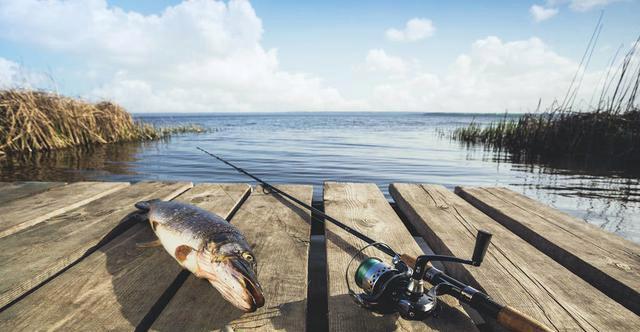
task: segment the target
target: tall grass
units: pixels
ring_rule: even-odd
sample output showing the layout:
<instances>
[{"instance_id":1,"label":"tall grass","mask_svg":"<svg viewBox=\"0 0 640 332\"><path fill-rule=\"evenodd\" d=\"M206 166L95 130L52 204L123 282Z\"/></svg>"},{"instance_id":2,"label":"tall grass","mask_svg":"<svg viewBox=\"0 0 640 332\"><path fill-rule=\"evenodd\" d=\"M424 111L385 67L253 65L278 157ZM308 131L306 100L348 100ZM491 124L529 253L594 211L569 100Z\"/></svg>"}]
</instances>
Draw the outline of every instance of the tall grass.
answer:
<instances>
[{"instance_id":1,"label":"tall grass","mask_svg":"<svg viewBox=\"0 0 640 332\"><path fill-rule=\"evenodd\" d=\"M611 158L621 161L633 161L640 160L640 112L638 91L640 86L640 69L639 38L627 53L614 73L608 72L600 91L596 91L599 96L597 103L589 110L582 112L574 110L573 106L579 83L574 87L575 77L562 103L555 103L545 112L528 113L517 119L503 119L485 126L473 122L469 125L453 131L452 137L467 144L483 144L490 148L507 152L529 160L547 157L590 157Z\"/></svg>"},{"instance_id":2,"label":"tall grass","mask_svg":"<svg viewBox=\"0 0 640 332\"><path fill-rule=\"evenodd\" d=\"M165 137L172 134L189 131L202 131L202 127L186 126L174 128L157 128L151 125L134 121L130 114L118 105L111 102L90 103L83 100L75 99L48 92L20 89L0 90L0 155L8 152L53 150L67 147L120 142L153 140Z\"/></svg>"}]
</instances>

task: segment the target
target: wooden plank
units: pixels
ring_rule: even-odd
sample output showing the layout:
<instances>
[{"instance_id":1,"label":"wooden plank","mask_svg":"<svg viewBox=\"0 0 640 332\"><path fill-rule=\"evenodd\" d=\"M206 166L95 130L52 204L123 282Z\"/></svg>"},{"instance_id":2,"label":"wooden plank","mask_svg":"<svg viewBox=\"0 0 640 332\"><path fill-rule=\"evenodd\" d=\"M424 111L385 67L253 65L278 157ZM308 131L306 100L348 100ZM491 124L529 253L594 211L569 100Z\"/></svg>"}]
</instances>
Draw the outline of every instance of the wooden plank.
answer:
<instances>
[{"instance_id":1,"label":"wooden plank","mask_svg":"<svg viewBox=\"0 0 640 332\"><path fill-rule=\"evenodd\" d=\"M134 210L133 204L141 199L147 199L160 197L171 198L187 189L192 185L185 183L168 184L164 183L142 182L119 191L76 209L57 216L46 221L0 240L0 268L2 277L0 281L0 308L14 300L90 252L94 250L121 221L129 213Z\"/></svg>"},{"instance_id":2,"label":"wooden plank","mask_svg":"<svg viewBox=\"0 0 640 332\"><path fill-rule=\"evenodd\" d=\"M40 193L53 188L58 187L65 185L65 182L45 182L27 181L25 182L6 182L0 183L0 205L5 204L10 201L29 196Z\"/></svg>"},{"instance_id":3,"label":"wooden plank","mask_svg":"<svg viewBox=\"0 0 640 332\"><path fill-rule=\"evenodd\" d=\"M205 281L191 275L164 309L151 328L154 331L207 331L220 329L242 331L247 330L272 331L276 330L305 331L305 321L307 285L307 264L310 233L310 216L309 212L280 197L264 193L259 186L230 221L242 231L252 247L258 263L258 278L263 288L266 301L265 306L252 313L245 314L228 303ZM312 198L312 186L290 185L276 186L310 205Z\"/></svg>"},{"instance_id":4,"label":"wooden plank","mask_svg":"<svg viewBox=\"0 0 640 332\"><path fill-rule=\"evenodd\" d=\"M390 188L390 193L402 211L436 253L470 258L478 228L493 232L492 242L482 266L478 267L448 263L444 264L449 274L484 291L500 302L511 306L533 317L551 328L561 331L611 331L622 330L631 331L640 329L640 318L584 281L469 204L442 186L410 184L392 184Z\"/></svg>"},{"instance_id":5,"label":"wooden plank","mask_svg":"<svg viewBox=\"0 0 640 332\"><path fill-rule=\"evenodd\" d=\"M0 330L26 330L34 328L89 331L100 330L132 330L136 327L165 290L170 286L182 269L161 247L149 248L138 248L136 244L151 239L153 234L147 223L137 223L125 232L56 278L0 314ZM218 214L225 216L233 211L249 191L249 186L229 184L201 184L179 196L180 200L197 204Z\"/></svg>"},{"instance_id":6,"label":"wooden plank","mask_svg":"<svg viewBox=\"0 0 640 332\"><path fill-rule=\"evenodd\" d=\"M433 317L421 322L403 320L397 315L379 316L357 306L348 294L344 278L345 270L350 259L365 243L332 224L326 224L326 240L329 300L328 301L329 331L389 331L393 330L412 331L427 331L436 330L459 331L477 330L475 326L456 300L450 297L445 297L442 303L443 307L437 318ZM326 182L324 186L324 196L325 212L353 228L378 241L385 242L398 252L418 256L422 251L375 184L363 184ZM366 256L385 257L385 255L375 249L370 248L365 251Z\"/></svg>"},{"instance_id":7,"label":"wooden plank","mask_svg":"<svg viewBox=\"0 0 640 332\"><path fill-rule=\"evenodd\" d=\"M457 187L455 192L476 207L567 268L613 299L614 299L640 316L640 246L614 234L604 231L593 225L577 219L534 200L505 188L463 188Z\"/></svg>"},{"instance_id":8,"label":"wooden plank","mask_svg":"<svg viewBox=\"0 0 640 332\"><path fill-rule=\"evenodd\" d=\"M78 182L64 186L51 189L42 193L16 200L0 206L0 238L10 235L28 227L39 223L53 217L74 209L119 190L129 185L128 183L118 182Z\"/></svg>"}]
</instances>

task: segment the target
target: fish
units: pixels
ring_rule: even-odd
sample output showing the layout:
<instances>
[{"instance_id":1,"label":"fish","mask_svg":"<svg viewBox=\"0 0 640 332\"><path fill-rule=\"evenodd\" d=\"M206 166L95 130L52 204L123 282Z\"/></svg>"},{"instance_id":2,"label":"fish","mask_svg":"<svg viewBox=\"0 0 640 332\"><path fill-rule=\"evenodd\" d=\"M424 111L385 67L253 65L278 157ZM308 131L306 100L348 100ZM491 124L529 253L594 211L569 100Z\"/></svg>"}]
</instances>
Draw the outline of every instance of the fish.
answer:
<instances>
[{"instance_id":1,"label":"fish","mask_svg":"<svg viewBox=\"0 0 640 332\"><path fill-rule=\"evenodd\" d=\"M253 312L264 305L265 301L262 288L257 277L257 260L243 234L234 226L223 218L211 212L189 204L175 201L150 200L136 203L135 207L146 215L153 231L166 251L184 268L193 273L196 277L206 279L229 302L238 308L246 312Z\"/></svg>"}]
</instances>

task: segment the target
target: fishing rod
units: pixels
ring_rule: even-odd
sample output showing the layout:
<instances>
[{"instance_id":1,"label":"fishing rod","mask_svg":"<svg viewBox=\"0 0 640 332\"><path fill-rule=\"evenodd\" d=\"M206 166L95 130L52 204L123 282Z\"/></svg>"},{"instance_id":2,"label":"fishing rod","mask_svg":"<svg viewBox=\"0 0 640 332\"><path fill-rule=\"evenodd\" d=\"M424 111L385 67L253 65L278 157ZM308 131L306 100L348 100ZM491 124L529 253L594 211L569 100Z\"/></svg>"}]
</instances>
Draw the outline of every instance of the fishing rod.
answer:
<instances>
[{"instance_id":1,"label":"fishing rod","mask_svg":"<svg viewBox=\"0 0 640 332\"><path fill-rule=\"evenodd\" d=\"M393 257L397 254L387 246L382 245L365 235L332 217L326 214L322 211L314 207L303 202L289 194L273 186L241 168L236 166L222 158L199 147L196 148L226 164L241 173L255 180L268 190L275 192L291 200L323 218L323 219L317 218L315 219L323 223L325 219L353 235L370 245L374 246L389 256Z\"/></svg>"},{"instance_id":2,"label":"fishing rod","mask_svg":"<svg viewBox=\"0 0 640 332\"><path fill-rule=\"evenodd\" d=\"M405 254L398 254L387 244L376 241L310 205L277 188L245 170L218 156L201 148L196 147L201 151L253 179L270 191L285 197L323 218L314 217L321 222L328 221L367 243L350 260L345 271L345 279L349 294L359 306L381 314L399 313L402 318L409 320L423 320L435 314L438 307L438 296L449 295L470 306L486 316L493 318L501 325L512 331L543 332L551 332L546 326L508 306L503 305L493 300L486 294L450 276L430 264L434 261L449 262L476 266L480 266L486 254L492 234L482 230L478 230L471 260L453 256L441 255L422 255L415 257ZM392 257L391 265L374 256L364 259L357 268L354 277L356 285L362 289L364 293L356 293L351 287L349 276L349 269L354 260L368 247L373 247ZM427 290L423 281L425 281L434 286Z\"/></svg>"}]
</instances>

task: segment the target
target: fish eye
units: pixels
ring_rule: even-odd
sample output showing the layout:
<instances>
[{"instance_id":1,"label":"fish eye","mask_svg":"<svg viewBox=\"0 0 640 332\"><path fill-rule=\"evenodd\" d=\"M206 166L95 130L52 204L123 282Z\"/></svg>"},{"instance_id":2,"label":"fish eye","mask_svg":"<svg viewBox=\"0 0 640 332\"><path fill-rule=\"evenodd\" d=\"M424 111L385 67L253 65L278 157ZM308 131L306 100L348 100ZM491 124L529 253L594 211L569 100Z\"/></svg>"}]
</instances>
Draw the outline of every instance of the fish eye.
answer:
<instances>
[{"instance_id":1,"label":"fish eye","mask_svg":"<svg viewBox=\"0 0 640 332\"><path fill-rule=\"evenodd\" d=\"M252 256L251 254L247 252L244 252L243 251L242 256L245 260L249 262L253 262L254 260L253 254Z\"/></svg>"}]
</instances>

